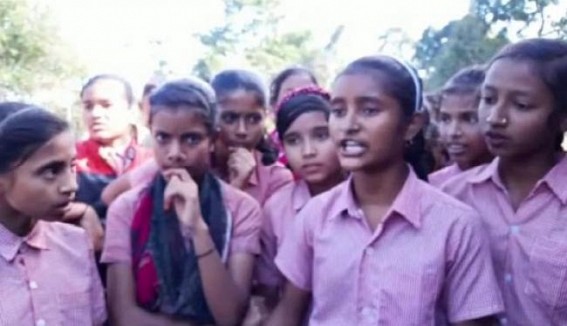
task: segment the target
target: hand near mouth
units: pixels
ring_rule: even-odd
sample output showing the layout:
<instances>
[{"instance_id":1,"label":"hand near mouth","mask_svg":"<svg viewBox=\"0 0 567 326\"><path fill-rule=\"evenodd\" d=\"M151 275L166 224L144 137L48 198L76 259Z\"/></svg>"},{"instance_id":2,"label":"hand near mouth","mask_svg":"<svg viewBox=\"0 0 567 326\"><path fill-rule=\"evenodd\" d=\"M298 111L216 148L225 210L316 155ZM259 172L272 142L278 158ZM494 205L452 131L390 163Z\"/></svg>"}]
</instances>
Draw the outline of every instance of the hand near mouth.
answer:
<instances>
[{"instance_id":1,"label":"hand near mouth","mask_svg":"<svg viewBox=\"0 0 567 326\"><path fill-rule=\"evenodd\" d=\"M257 165L255 158L252 152L246 149L242 148L229 148L230 154L228 161L229 175L229 180L232 185L240 189L242 189L250 177Z\"/></svg>"}]
</instances>

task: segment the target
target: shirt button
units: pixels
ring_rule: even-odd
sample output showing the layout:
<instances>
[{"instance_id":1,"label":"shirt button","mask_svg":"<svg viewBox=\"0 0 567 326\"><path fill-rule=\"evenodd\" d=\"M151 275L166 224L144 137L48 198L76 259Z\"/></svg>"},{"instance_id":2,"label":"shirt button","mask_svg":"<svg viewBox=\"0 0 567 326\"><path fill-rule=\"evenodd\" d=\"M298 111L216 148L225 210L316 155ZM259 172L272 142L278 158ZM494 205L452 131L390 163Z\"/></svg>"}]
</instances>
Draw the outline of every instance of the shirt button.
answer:
<instances>
[{"instance_id":1,"label":"shirt button","mask_svg":"<svg viewBox=\"0 0 567 326\"><path fill-rule=\"evenodd\" d=\"M506 273L504 279L505 283L511 283L513 278L511 274L510 273Z\"/></svg>"},{"instance_id":2,"label":"shirt button","mask_svg":"<svg viewBox=\"0 0 567 326\"><path fill-rule=\"evenodd\" d=\"M46 324L45 320L41 319L39 319L38 321L37 319L36 326L46 326Z\"/></svg>"},{"instance_id":3,"label":"shirt button","mask_svg":"<svg viewBox=\"0 0 567 326\"><path fill-rule=\"evenodd\" d=\"M38 284L34 281L32 281L29 283L29 287L32 289L36 289L38 288Z\"/></svg>"},{"instance_id":4,"label":"shirt button","mask_svg":"<svg viewBox=\"0 0 567 326\"><path fill-rule=\"evenodd\" d=\"M519 234L520 230L520 226L516 225L512 225L510 228L510 232L515 235Z\"/></svg>"}]
</instances>

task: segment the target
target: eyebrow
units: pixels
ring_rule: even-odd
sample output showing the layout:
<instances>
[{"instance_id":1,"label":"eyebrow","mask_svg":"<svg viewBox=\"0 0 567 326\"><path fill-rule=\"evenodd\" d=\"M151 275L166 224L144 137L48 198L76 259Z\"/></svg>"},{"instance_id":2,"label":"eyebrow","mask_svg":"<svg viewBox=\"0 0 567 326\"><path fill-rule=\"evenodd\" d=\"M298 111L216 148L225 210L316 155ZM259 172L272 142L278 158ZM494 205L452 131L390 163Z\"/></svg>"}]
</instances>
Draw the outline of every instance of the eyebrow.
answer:
<instances>
[{"instance_id":1,"label":"eyebrow","mask_svg":"<svg viewBox=\"0 0 567 326\"><path fill-rule=\"evenodd\" d=\"M66 164L67 166L67 162L63 160L53 160L43 164L36 169L37 170L35 171L40 173L48 169L53 168L60 168L65 166ZM75 160L75 158L72 159Z\"/></svg>"},{"instance_id":2,"label":"eyebrow","mask_svg":"<svg viewBox=\"0 0 567 326\"><path fill-rule=\"evenodd\" d=\"M535 92L531 92L523 90L507 90L511 93L517 96L534 96L535 94ZM497 88L494 86L485 84L483 87L483 89L491 91L497 91Z\"/></svg>"}]
</instances>

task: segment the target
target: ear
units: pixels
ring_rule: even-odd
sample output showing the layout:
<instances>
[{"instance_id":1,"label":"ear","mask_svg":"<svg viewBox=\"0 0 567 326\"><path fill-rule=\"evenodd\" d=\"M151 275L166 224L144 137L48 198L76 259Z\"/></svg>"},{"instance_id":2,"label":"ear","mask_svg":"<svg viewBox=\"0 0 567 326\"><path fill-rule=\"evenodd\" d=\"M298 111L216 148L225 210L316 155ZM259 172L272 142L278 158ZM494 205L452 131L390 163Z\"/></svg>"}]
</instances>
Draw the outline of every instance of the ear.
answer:
<instances>
[{"instance_id":1,"label":"ear","mask_svg":"<svg viewBox=\"0 0 567 326\"><path fill-rule=\"evenodd\" d=\"M425 123L425 118L426 120L425 114L422 112L417 112L412 115L412 116L409 121L409 123L405 131L404 138L404 140L409 142L410 141L416 136L423 127Z\"/></svg>"}]
</instances>

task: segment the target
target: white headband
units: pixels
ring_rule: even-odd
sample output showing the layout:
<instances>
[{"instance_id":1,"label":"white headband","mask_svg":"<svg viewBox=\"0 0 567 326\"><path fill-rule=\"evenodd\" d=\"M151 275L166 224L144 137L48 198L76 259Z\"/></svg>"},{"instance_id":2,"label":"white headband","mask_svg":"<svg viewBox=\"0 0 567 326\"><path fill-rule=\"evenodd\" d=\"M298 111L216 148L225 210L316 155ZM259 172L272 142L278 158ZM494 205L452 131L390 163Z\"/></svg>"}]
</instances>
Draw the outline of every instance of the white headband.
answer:
<instances>
[{"instance_id":1,"label":"white headband","mask_svg":"<svg viewBox=\"0 0 567 326\"><path fill-rule=\"evenodd\" d=\"M415 71L410 64L403 60L398 59L390 56L391 58L399 63L403 66L405 70L407 70L413 80L416 93L415 104L415 112L419 112L423 111L422 98L422 88L419 77L416 73Z\"/></svg>"}]
</instances>

